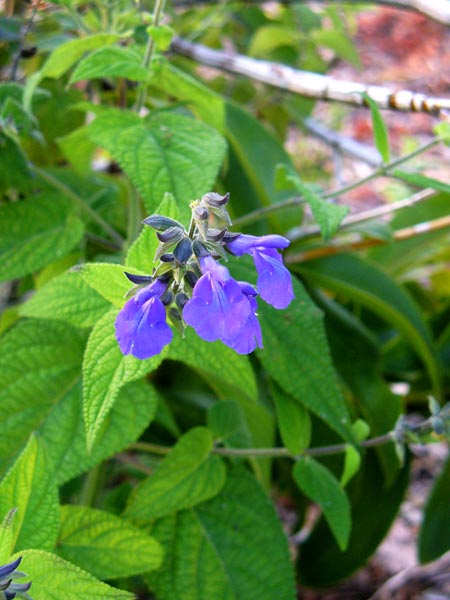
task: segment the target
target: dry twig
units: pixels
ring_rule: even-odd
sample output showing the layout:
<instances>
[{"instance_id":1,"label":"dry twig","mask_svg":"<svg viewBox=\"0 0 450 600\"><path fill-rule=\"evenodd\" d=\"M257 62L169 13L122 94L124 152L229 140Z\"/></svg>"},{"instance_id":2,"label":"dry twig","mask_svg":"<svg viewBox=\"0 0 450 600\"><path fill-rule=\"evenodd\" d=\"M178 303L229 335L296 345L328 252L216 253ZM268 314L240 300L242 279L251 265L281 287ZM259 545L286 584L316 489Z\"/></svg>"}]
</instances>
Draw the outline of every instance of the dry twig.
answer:
<instances>
[{"instance_id":1,"label":"dry twig","mask_svg":"<svg viewBox=\"0 0 450 600\"><path fill-rule=\"evenodd\" d=\"M257 81L307 97L330 101L337 101L356 106L367 106L364 93L375 102L380 108L427 113L448 118L446 111L450 111L450 99L444 98L435 98L405 90L394 92L388 88L381 86L374 86L351 81L340 80L327 76L307 71L299 70L280 64L262 60L257 60L246 56L225 51L213 50L203 45L190 42L177 36L173 41L171 47L173 51L188 57L201 64L217 68L232 73L246 76L253 80Z\"/></svg>"}]
</instances>

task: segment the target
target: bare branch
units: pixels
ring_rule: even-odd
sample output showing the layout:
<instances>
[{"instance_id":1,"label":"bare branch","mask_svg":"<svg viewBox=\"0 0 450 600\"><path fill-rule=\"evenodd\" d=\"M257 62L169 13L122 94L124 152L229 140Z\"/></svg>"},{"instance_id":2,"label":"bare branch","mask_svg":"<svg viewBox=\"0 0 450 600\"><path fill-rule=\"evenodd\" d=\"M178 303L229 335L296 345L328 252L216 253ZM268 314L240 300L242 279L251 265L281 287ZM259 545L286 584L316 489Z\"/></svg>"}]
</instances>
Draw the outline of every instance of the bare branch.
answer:
<instances>
[{"instance_id":1,"label":"bare branch","mask_svg":"<svg viewBox=\"0 0 450 600\"><path fill-rule=\"evenodd\" d=\"M374 148L368 145L359 142L336 132L328 128L317 120L307 117L303 122L308 131L318 138L325 142L330 146L338 151L353 157L374 167L379 167L382 163L382 159L378 151Z\"/></svg>"},{"instance_id":2,"label":"bare branch","mask_svg":"<svg viewBox=\"0 0 450 600\"><path fill-rule=\"evenodd\" d=\"M380 86L373 86L351 81L340 80L327 76L307 71L297 70L287 66L224 51L213 50L203 45L191 43L176 36L172 43L172 51L191 58L199 63L232 73L243 75L260 82L304 96L322 100L337 101L356 106L366 106L363 94L367 94L381 108L403 111L424 112L437 116L446 115L446 110L450 111L450 99L429 97L423 94L404 90L394 92L388 88Z\"/></svg>"},{"instance_id":3,"label":"bare branch","mask_svg":"<svg viewBox=\"0 0 450 600\"><path fill-rule=\"evenodd\" d=\"M444 25L450 25L450 0L358 0L361 2L383 5L401 9L412 10L419 12L436 21ZM191 6L197 4L201 5L208 4L213 4L217 0L173 0L174 6ZM280 3L287 5L296 3L306 4L310 3L310 0L280 0ZM323 3L337 1L343 2L341 0L321 0ZM255 4L264 2L266 0L251 0ZM351 4L351 0L347 0L347 4ZM251 1L246 0L246 5Z\"/></svg>"}]
</instances>

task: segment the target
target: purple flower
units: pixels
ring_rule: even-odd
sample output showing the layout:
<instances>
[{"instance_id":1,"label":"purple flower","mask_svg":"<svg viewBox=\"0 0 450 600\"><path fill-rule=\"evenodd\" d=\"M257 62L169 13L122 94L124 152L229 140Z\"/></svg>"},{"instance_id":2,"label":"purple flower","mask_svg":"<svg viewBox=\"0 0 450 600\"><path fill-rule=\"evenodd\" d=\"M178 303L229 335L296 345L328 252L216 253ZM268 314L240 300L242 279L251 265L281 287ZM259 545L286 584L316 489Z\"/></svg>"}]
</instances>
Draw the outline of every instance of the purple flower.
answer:
<instances>
[{"instance_id":1,"label":"purple flower","mask_svg":"<svg viewBox=\"0 0 450 600\"><path fill-rule=\"evenodd\" d=\"M227 268L217 263L210 255L199 257L200 268L203 274L195 285L192 298L185 305L183 311L183 318L187 325L192 326L200 337L208 341L220 340L240 354L246 354L254 350L256 346L261 346L261 331L256 315L256 302L254 298L256 292L247 284L240 284L232 278Z\"/></svg>"},{"instance_id":2,"label":"purple flower","mask_svg":"<svg viewBox=\"0 0 450 600\"><path fill-rule=\"evenodd\" d=\"M239 256L249 253L253 258L258 275L257 285L260 296L268 303L279 309L287 308L294 296L291 277L288 269L284 266L281 255L277 250L285 248L289 245L289 240L279 235L256 236L241 234L226 242L226 247L232 254Z\"/></svg>"},{"instance_id":3,"label":"purple flower","mask_svg":"<svg viewBox=\"0 0 450 600\"><path fill-rule=\"evenodd\" d=\"M172 341L172 331L166 322L166 310L160 298L166 290L167 284L158 279L142 289L132 298L127 302L116 318L115 325L116 335L122 354L130 354L140 359L145 359L160 353L163 347Z\"/></svg>"}]
</instances>

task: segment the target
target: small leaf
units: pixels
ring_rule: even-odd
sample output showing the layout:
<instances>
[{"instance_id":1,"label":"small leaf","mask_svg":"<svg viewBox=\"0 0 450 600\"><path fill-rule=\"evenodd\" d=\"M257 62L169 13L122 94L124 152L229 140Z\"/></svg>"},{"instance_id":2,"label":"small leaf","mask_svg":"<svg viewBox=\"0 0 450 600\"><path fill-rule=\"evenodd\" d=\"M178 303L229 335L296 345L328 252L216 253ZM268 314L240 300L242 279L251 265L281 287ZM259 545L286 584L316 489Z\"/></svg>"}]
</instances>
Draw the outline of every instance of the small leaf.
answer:
<instances>
[{"instance_id":1,"label":"small leaf","mask_svg":"<svg viewBox=\"0 0 450 600\"><path fill-rule=\"evenodd\" d=\"M296 463L293 470L293 477L298 486L305 495L320 506L326 519L341 550L344 551L347 546L351 529L351 522L350 505L347 496L332 473L320 463L311 457L306 456L299 459Z\"/></svg>"},{"instance_id":2,"label":"small leaf","mask_svg":"<svg viewBox=\"0 0 450 600\"><path fill-rule=\"evenodd\" d=\"M37 600L131 600L135 597L128 592L116 589L98 580L89 573L53 554L33 549L22 552L21 570L27 573L28 579L32 581L32 587L30 593Z\"/></svg>"},{"instance_id":3,"label":"small leaf","mask_svg":"<svg viewBox=\"0 0 450 600\"><path fill-rule=\"evenodd\" d=\"M158 48L161 52L165 52L169 49L174 33L173 29L166 25L150 25L146 30L149 35L153 38Z\"/></svg>"},{"instance_id":4,"label":"small leaf","mask_svg":"<svg viewBox=\"0 0 450 600\"><path fill-rule=\"evenodd\" d=\"M109 309L111 305L75 272L69 271L51 280L28 299L19 309L19 314L23 316L66 321L78 327L92 327Z\"/></svg>"},{"instance_id":5,"label":"small leaf","mask_svg":"<svg viewBox=\"0 0 450 600\"><path fill-rule=\"evenodd\" d=\"M348 207L334 204L329 201L322 198L316 193L311 185L303 182L295 171L285 164L278 164L275 176L275 185L280 189L294 189L301 194L309 205L316 221L320 228L324 240L329 240L336 232L342 221L349 211Z\"/></svg>"},{"instance_id":6,"label":"small leaf","mask_svg":"<svg viewBox=\"0 0 450 600\"><path fill-rule=\"evenodd\" d=\"M139 54L128 48L117 46L101 48L80 61L72 74L70 81L71 84L83 80L89 80L98 78L119 77L134 81L144 81L148 79L150 73L148 69L142 65L142 60Z\"/></svg>"},{"instance_id":7,"label":"small leaf","mask_svg":"<svg viewBox=\"0 0 450 600\"><path fill-rule=\"evenodd\" d=\"M251 435L248 428L244 412L240 405L235 400L223 400L212 405L208 411L207 416L207 422L208 426L214 434L225 446L245 448L251 446Z\"/></svg>"},{"instance_id":8,"label":"small leaf","mask_svg":"<svg viewBox=\"0 0 450 600\"><path fill-rule=\"evenodd\" d=\"M210 455L213 445L212 433L207 428L197 427L183 435L167 456L159 465L153 474L137 486L131 495L125 511L125 516L137 522L147 522L155 518L170 514L193 506L216 495L223 486L225 479L225 466L219 457Z\"/></svg>"},{"instance_id":9,"label":"small leaf","mask_svg":"<svg viewBox=\"0 0 450 600\"><path fill-rule=\"evenodd\" d=\"M68 505L61 508L61 527L57 550L61 557L87 570L100 579L114 579L136 575L159 568L162 560L162 549L156 540L122 518L107 512L84 506L72 506Z\"/></svg>"},{"instance_id":10,"label":"small leaf","mask_svg":"<svg viewBox=\"0 0 450 600\"><path fill-rule=\"evenodd\" d=\"M43 549L52 549L56 540L59 523L59 511L58 494L51 462L43 445L36 436L32 435L28 444L13 466L0 483L0 518L4 518L12 508L17 508L17 514L12 524L13 532L13 546L16 551L31 547Z\"/></svg>"},{"instance_id":11,"label":"small leaf","mask_svg":"<svg viewBox=\"0 0 450 600\"><path fill-rule=\"evenodd\" d=\"M446 122L447 121L443 121L439 123L433 128L434 133L439 137L442 139L442 140L447 146L450 145L450 123Z\"/></svg>"},{"instance_id":12,"label":"small leaf","mask_svg":"<svg viewBox=\"0 0 450 600\"><path fill-rule=\"evenodd\" d=\"M356 448L348 444L345 450L344 461L344 467L343 472L341 476L340 484L343 489L347 484L354 476L358 471L360 467L361 462L361 458L360 454Z\"/></svg>"},{"instance_id":13,"label":"small leaf","mask_svg":"<svg viewBox=\"0 0 450 600\"><path fill-rule=\"evenodd\" d=\"M393 171L390 174L414 186L421 188L431 188L441 192L450 193L450 185L442 181L432 178L425 176L419 173L410 173L397 169Z\"/></svg>"},{"instance_id":14,"label":"small leaf","mask_svg":"<svg viewBox=\"0 0 450 600\"><path fill-rule=\"evenodd\" d=\"M390 152L388 135L388 131L385 122L377 105L376 102L365 93L362 93L364 101L370 108L371 112L375 144L385 164L390 161Z\"/></svg>"},{"instance_id":15,"label":"small leaf","mask_svg":"<svg viewBox=\"0 0 450 600\"><path fill-rule=\"evenodd\" d=\"M237 467L229 472L226 483L219 495L211 500L187 510L157 521L151 533L161 542L165 552L165 558L162 569L151 574L146 579L159 600L175 600L181 597L185 600L294 600L296 596L294 576L287 541L273 506L265 492L248 471Z\"/></svg>"},{"instance_id":16,"label":"small leaf","mask_svg":"<svg viewBox=\"0 0 450 600\"><path fill-rule=\"evenodd\" d=\"M29 200L11 203L0 207L0 281L22 277L35 271L62 257L74 248L82 238L84 231L84 226L81 220L72 213L70 204L56 194L47 194Z\"/></svg>"},{"instance_id":17,"label":"small leaf","mask_svg":"<svg viewBox=\"0 0 450 600\"><path fill-rule=\"evenodd\" d=\"M119 347L114 331L114 323L117 316L117 310L111 310L97 324L92 331L86 347L83 363L83 411L86 428L88 448L92 450L94 444L100 433L105 421L117 398L120 388L125 384L143 377L150 372L156 369L162 361L164 352L151 358L141 361L130 355L124 356Z\"/></svg>"},{"instance_id":18,"label":"small leaf","mask_svg":"<svg viewBox=\"0 0 450 600\"><path fill-rule=\"evenodd\" d=\"M272 394L275 404L278 425L283 443L292 454L297 455L307 448L310 443L312 427L310 414L306 408L284 391L276 384L272 382L271 387Z\"/></svg>"}]
</instances>

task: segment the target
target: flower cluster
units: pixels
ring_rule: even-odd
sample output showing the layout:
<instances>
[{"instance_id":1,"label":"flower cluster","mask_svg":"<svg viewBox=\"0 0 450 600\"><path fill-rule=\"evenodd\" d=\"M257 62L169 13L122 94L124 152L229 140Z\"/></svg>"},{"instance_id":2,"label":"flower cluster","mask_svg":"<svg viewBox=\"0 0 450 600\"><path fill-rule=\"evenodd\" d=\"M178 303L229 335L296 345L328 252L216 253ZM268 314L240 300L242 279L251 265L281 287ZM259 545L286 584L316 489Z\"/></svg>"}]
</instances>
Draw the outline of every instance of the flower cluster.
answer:
<instances>
[{"instance_id":1,"label":"flower cluster","mask_svg":"<svg viewBox=\"0 0 450 600\"><path fill-rule=\"evenodd\" d=\"M32 600L26 592L31 588L31 582L25 583L15 583L14 580L19 578L26 577L26 574L16 570L22 559L22 557L20 557L12 562L0 567L0 599L5 600L11 600L17 597L23 599Z\"/></svg>"},{"instance_id":2,"label":"flower cluster","mask_svg":"<svg viewBox=\"0 0 450 600\"><path fill-rule=\"evenodd\" d=\"M231 224L226 208L229 197L212 192L191 203L192 219L187 231L180 222L161 215L152 215L142 222L155 229L160 243L155 258L157 264L150 277L124 273L137 287L137 292L125 305L118 315L115 324L117 339L122 352L143 359L156 355L172 340L173 333L166 318L183 333L185 325L192 327L201 338L210 342L219 340L240 354L247 354L262 346L262 335L257 313L257 296L278 309L286 308L294 297L290 273L284 265L279 251L287 247L290 241L279 235L255 236L229 232L227 226ZM239 257L245 254L252 256L257 272L256 288L249 283L235 280L220 260L226 260L228 254ZM226 225L219 229L209 226L213 217Z\"/></svg>"}]
</instances>

